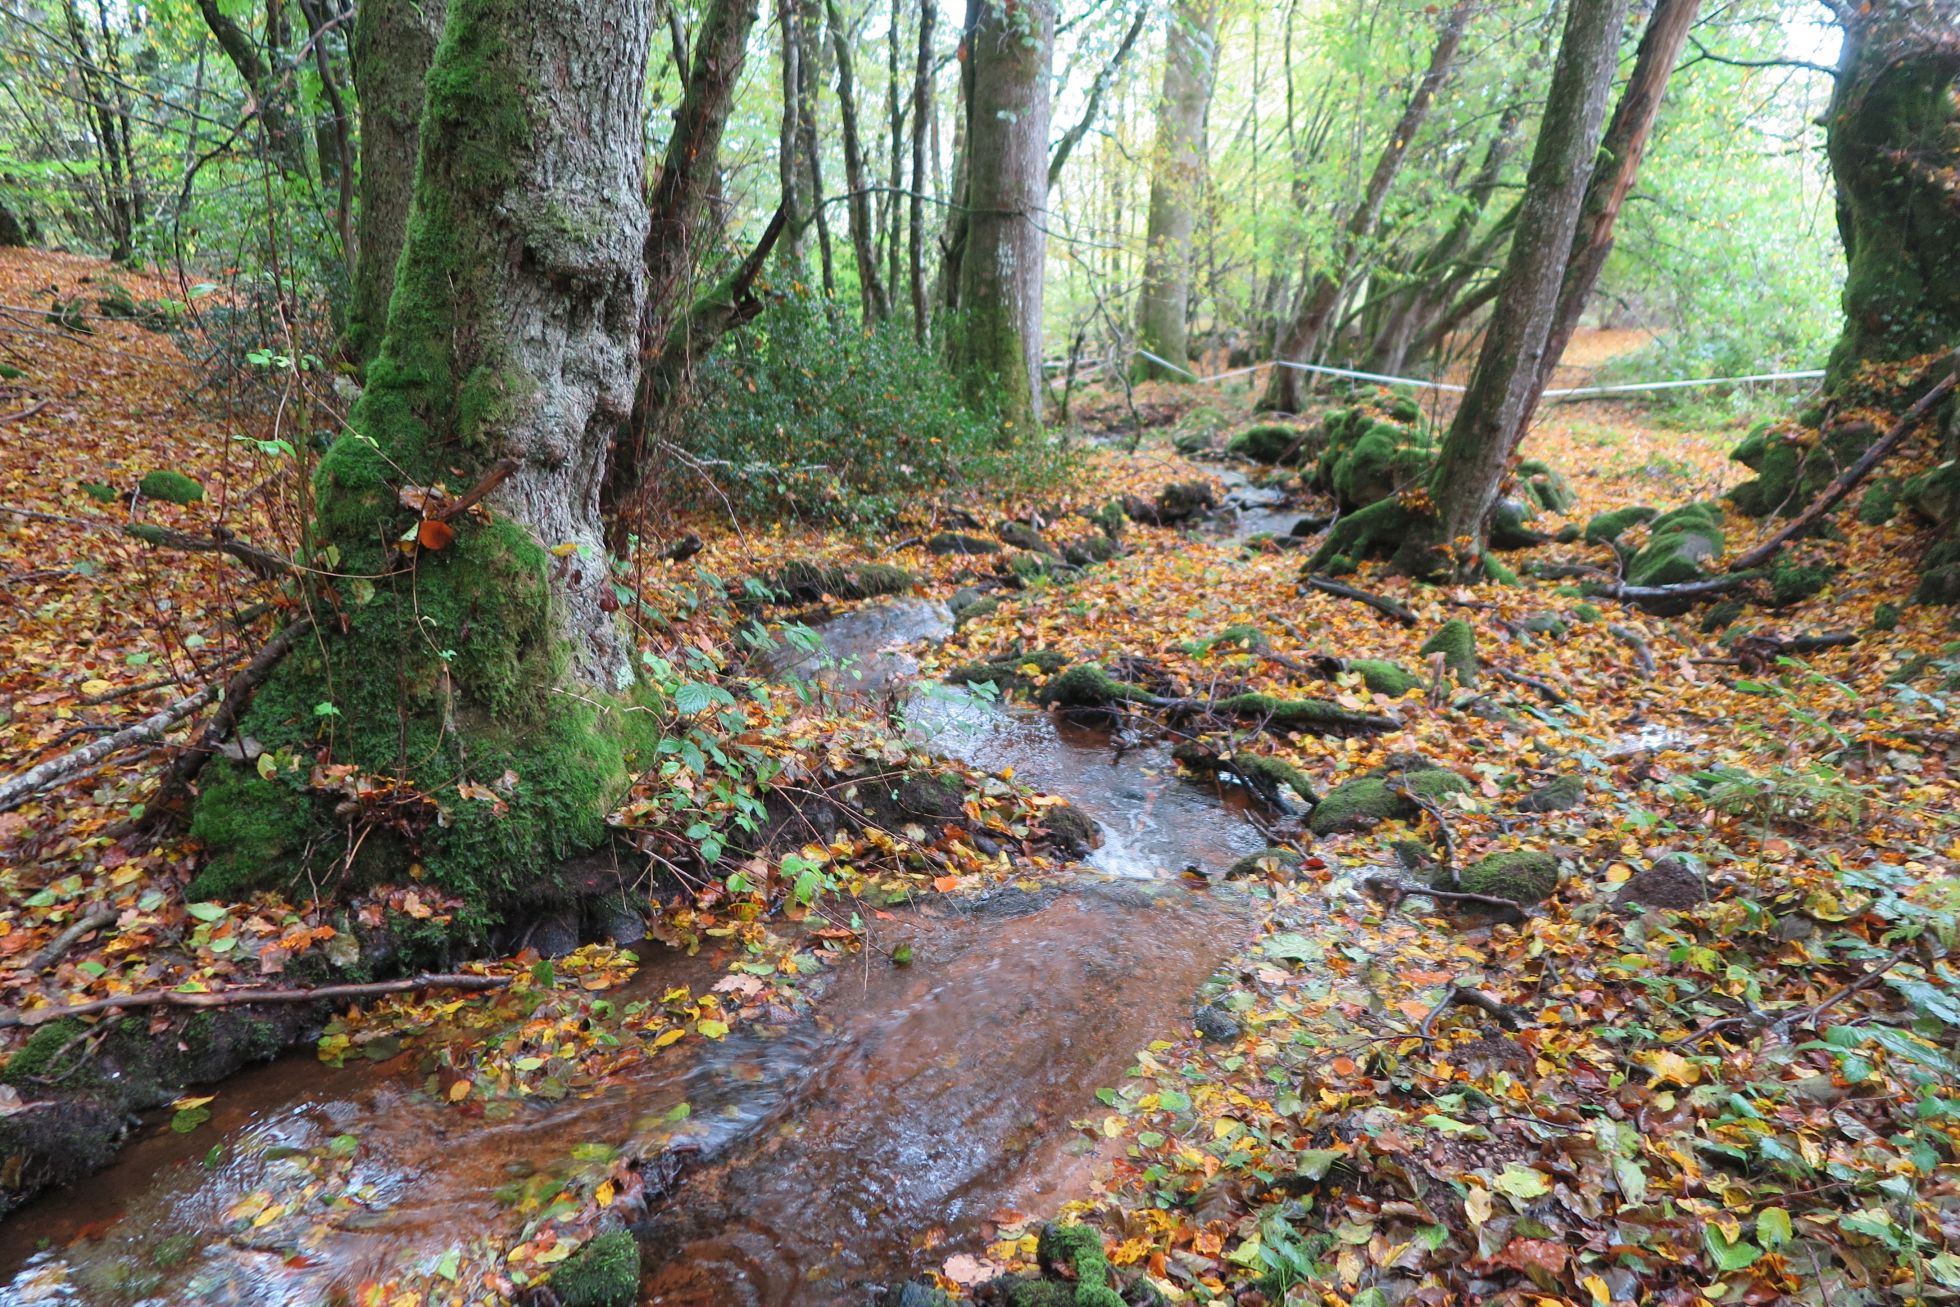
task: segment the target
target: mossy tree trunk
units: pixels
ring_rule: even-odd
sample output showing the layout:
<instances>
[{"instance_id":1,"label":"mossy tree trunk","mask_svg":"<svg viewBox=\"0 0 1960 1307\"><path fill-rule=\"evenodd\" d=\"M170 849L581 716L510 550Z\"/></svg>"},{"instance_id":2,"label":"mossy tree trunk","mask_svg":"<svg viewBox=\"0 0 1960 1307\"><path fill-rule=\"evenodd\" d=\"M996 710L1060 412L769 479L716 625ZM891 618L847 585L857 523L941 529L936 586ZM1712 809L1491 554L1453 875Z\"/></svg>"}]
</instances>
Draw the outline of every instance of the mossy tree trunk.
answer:
<instances>
[{"instance_id":1,"label":"mossy tree trunk","mask_svg":"<svg viewBox=\"0 0 1960 1307\"><path fill-rule=\"evenodd\" d=\"M1464 34L1476 5L1475 0L1458 0L1441 27L1429 63L1384 146L1360 198L1343 227L1332 258L1318 266L1310 256L1303 277L1303 287L1258 407L1275 412L1298 412L1302 390L1301 373L1283 362L1306 363L1318 344L1375 231L1387 194L1434 102L1435 96L1453 65Z\"/></svg>"},{"instance_id":2,"label":"mossy tree trunk","mask_svg":"<svg viewBox=\"0 0 1960 1307\"><path fill-rule=\"evenodd\" d=\"M1828 154L1837 189L1838 224L1847 256L1844 329L1827 365L1826 392L1838 392L1864 363L1899 361L1953 346L1960 338L1960 197L1951 180L1960 166L1960 126L1956 126L1955 81L1960 75L1960 3L1955 0L1894 0L1888 3L1837 6L1845 30L1837 84L1826 118Z\"/></svg>"},{"instance_id":3,"label":"mossy tree trunk","mask_svg":"<svg viewBox=\"0 0 1960 1307\"><path fill-rule=\"evenodd\" d=\"M224 893L302 872L323 886L403 873L416 861L433 884L467 901L466 922L486 923L519 902L549 899L560 858L603 841L605 815L628 781L639 715L626 711L635 677L602 540L598 498L609 446L633 402L643 293L642 102L653 0L451 0L428 79L415 192L382 344L361 399L315 475L315 517L305 557L329 576L311 600L321 638L282 666L248 710L240 732L267 750L253 765L208 771L192 824L212 855L198 892ZM507 468L479 514L418 524L414 486L464 490Z\"/></svg>"},{"instance_id":4,"label":"mossy tree trunk","mask_svg":"<svg viewBox=\"0 0 1960 1307\"><path fill-rule=\"evenodd\" d=\"M1455 418L1441 447L1428 489L1437 534L1429 543L1434 567L1450 561L1461 571L1481 566L1491 511L1537 393L1540 364L1594 164L1626 15L1626 0L1599 0L1570 6L1510 248L1481 351Z\"/></svg>"},{"instance_id":5,"label":"mossy tree trunk","mask_svg":"<svg viewBox=\"0 0 1960 1307\"><path fill-rule=\"evenodd\" d=\"M1204 176L1204 127L1215 71L1218 0L1180 0L1171 7L1167 27L1165 64L1152 165L1145 262L1138 308L1138 328L1140 348L1180 369L1188 364L1187 318L1192 274L1192 240ZM1150 358L1139 356L1136 368L1139 379L1180 379L1182 374Z\"/></svg>"},{"instance_id":6,"label":"mossy tree trunk","mask_svg":"<svg viewBox=\"0 0 1960 1307\"><path fill-rule=\"evenodd\" d=\"M353 71L361 109L359 193L355 259L344 350L352 361L365 368L379 350L397 263L403 245L414 188L425 80L444 21L444 0L366 0L357 8L353 44Z\"/></svg>"},{"instance_id":7,"label":"mossy tree trunk","mask_svg":"<svg viewBox=\"0 0 1960 1307\"><path fill-rule=\"evenodd\" d=\"M949 334L949 358L971 400L997 410L1016 433L1039 424L1042 402L1040 359L1051 60L1055 19L1054 0L1016 0L1012 3L982 3L967 48L967 66L972 80L965 126L964 242L958 257L958 320Z\"/></svg>"}]
</instances>

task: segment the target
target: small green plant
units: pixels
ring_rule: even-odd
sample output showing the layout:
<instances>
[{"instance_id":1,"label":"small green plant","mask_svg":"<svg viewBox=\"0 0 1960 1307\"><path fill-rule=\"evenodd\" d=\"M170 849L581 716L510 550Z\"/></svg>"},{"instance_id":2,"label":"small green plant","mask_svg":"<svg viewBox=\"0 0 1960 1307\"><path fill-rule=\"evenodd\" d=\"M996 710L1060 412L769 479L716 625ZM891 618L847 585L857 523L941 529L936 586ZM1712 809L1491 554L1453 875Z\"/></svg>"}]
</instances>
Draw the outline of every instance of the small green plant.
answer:
<instances>
[{"instance_id":1,"label":"small green plant","mask_svg":"<svg viewBox=\"0 0 1960 1307\"><path fill-rule=\"evenodd\" d=\"M940 359L900 327L851 330L832 320L815 294L795 292L743 330L702 366L697 407L686 423L685 451L702 465L720 493L707 490L702 478L689 478L717 504L725 493L739 510L761 516L878 527L926 497L974 484L1030 488L1058 481L1070 462L1056 435L1008 432L993 415L968 409Z\"/></svg>"}]
</instances>

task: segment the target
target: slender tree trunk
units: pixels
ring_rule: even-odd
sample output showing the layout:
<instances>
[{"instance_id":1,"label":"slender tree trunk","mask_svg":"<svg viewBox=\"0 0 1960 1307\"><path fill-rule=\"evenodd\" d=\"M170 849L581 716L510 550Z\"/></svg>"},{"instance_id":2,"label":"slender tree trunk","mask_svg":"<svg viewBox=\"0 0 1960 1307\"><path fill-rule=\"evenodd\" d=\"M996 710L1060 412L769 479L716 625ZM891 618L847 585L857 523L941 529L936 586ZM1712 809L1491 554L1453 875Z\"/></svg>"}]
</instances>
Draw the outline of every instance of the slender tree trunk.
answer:
<instances>
[{"instance_id":1,"label":"slender tree trunk","mask_svg":"<svg viewBox=\"0 0 1960 1307\"><path fill-rule=\"evenodd\" d=\"M904 189L905 101L902 95L900 11L895 6L888 18L887 49L887 99L888 161L886 190L880 197L880 235L886 266L885 284L889 291L891 313L895 317L903 283L903 206L900 192Z\"/></svg>"},{"instance_id":2,"label":"slender tree trunk","mask_svg":"<svg viewBox=\"0 0 1960 1307\"><path fill-rule=\"evenodd\" d=\"M778 143L780 205L786 217L787 231L778 244L779 259L795 278L805 274L807 249L806 233L812 217L802 183L804 175L800 151L801 68L800 43L797 34L799 0L777 0L777 27L780 46L782 105Z\"/></svg>"},{"instance_id":3,"label":"slender tree trunk","mask_svg":"<svg viewBox=\"0 0 1960 1307\"><path fill-rule=\"evenodd\" d=\"M849 228L856 261L862 312L866 323L884 321L889 312L880 272L872 223L872 213L858 117L854 72L848 32L837 0L826 0L826 14L836 70L840 120L845 156Z\"/></svg>"},{"instance_id":4,"label":"slender tree trunk","mask_svg":"<svg viewBox=\"0 0 1960 1307\"><path fill-rule=\"evenodd\" d=\"M822 44L816 34L816 21L809 7L816 0L796 0L796 38L799 44L799 96L798 127L804 172L803 194L817 233L822 283L827 300L836 294L835 259L826 205L818 127L822 73Z\"/></svg>"},{"instance_id":5,"label":"slender tree trunk","mask_svg":"<svg viewBox=\"0 0 1960 1307\"><path fill-rule=\"evenodd\" d=\"M1152 5L1140 5L1126 33L1091 85L1081 118L1058 141L1051 155L1047 173L1047 187L1051 190L1056 186L1073 151L1092 129L1099 116L1101 103L1137 42L1152 12Z\"/></svg>"},{"instance_id":6,"label":"slender tree trunk","mask_svg":"<svg viewBox=\"0 0 1960 1307\"><path fill-rule=\"evenodd\" d=\"M967 119L966 240L960 266L959 308L964 317L951 337L952 363L971 401L998 409L1015 435L1039 424L1042 404L1040 365L1050 82L1055 11L1053 0L1018 0L1014 6L984 4L968 50L974 86Z\"/></svg>"},{"instance_id":7,"label":"slender tree trunk","mask_svg":"<svg viewBox=\"0 0 1960 1307\"><path fill-rule=\"evenodd\" d=\"M1277 359L1304 363L1313 351L1353 275L1355 263L1374 232L1388 192L1453 63L1477 0L1458 0L1442 26L1428 66L1376 162L1359 202L1345 224L1333 258L1327 266L1308 266L1303 274L1303 288L1290 326L1281 341ZM1300 408L1301 383L1299 370L1275 364L1258 408L1291 413Z\"/></svg>"},{"instance_id":8,"label":"slender tree trunk","mask_svg":"<svg viewBox=\"0 0 1960 1307\"><path fill-rule=\"evenodd\" d=\"M1157 137L1153 158L1143 281L1138 308L1139 348L1181 369L1189 363L1187 326L1192 275L1192 237L1204 180L1204 124L1215 72L1218 6L1216 0L1178 0L1169 15L1162 98L1158 107ZM1139 379L1181 379L1181 373L1140 354L1134 371Z\"/></svg>"},{"instance_id":9,"label":"slender tree trunk","mask_svg":"<svg viewBox=\"0 0 1960 1307\"><path fill-rule=\"evenodd\" d=\"M336 219L342 246L342 258L352 273L358 258L354 225L356 175L353 118L341 90L341 77L330 47L329 15L320 0L301 0L300 9L307 23L314 64L330 109L316 138L323 180L331 180L336 190Z\"/></svg>"},{"instance_id":10,"label":"slender tree trunk","mask_svg":"<svg viewBox=\"0 0 1960 1307\"><path fill-rule=\"evenodd\" d=\"M462 928L480 928L523 903L532 911L577 893L557 880L559 859L606 839L605 814L625 788L647 733L619 696L634 686L634 667L603 543L598 498L609 445L633 402L645 281L641 108L654 0L451 0L428 83L414 196L381 349L344 432L319 463L310 551L333 551L333 591L312 604L335 617L278 669L239 725L291 768L208 768L191 827L213 855L202 887L231 890L309 876L322 885L403 874L413 860L432 884L465 900ZM323 774L376 778L393 797L378 808L333 784L309 782ZM487 487L482 518L455 502Z\"/></svg>"},{"instance_id":11,"label":"slender tree trunk","mask_svg":"<svg viewBox=\"0 0 1960 1307\"><path fill-rule=\"evenodd\" d=\"M953 202L948 206L944 231L940 239L941 259L938 273L939 301L947 310L959 308L962 285L961 269L970 227L969 193L971 126L975 110L975 68L974 45L985 0L966 0L959 45L959 91L953 139L950 184L946 190Z\"/></svg>"},{"instance_id":12,"label":"slender tree trunk","mask_svg":"<svg viewBox=\"0 0 1960 1307\"><path fill-rule=\"evenodd\" d=\"M198 8L210 30L252 96L270 158L288 176L306 178L304 142L293 123L289 105L292 88L285 78L276 76L253 37L221 8L219 0L197 0ZM276 51L283 43L278 37L278 5L269 5L267 45Z\"/></svg>"},{"instance_id":13,"label":"slender tree trunk","mask_svg":"<svg viewBox=\"0 0 1960 1307\"><path fill-rule=\"evenodd\" d=\"M378 352L413 196L425 81L444 20L445 0L363 0L357 9L352 48L353 70L361 111L359 200L355 260L344 349L350 359L364 369Z\"/></svg>"},{"instance_id":14,"label":"slender tree trunk","mask_svg":"<svg viewBox=\"0 0 1960 1307\"><path fill-rule=\"evenodd\" d=\"M1615 222L1635 181L1670 78L1700 7L1700 0L1657 0L1642 37L1632 72L1609 121L1582 208L1571 256L1565 271L1534 388L1520 428L1527 428L1540 396L1570 342L1593 289L1613 247Z\"/></svg>"},{"instance_id":15,"label":"slender tree trunk","mask_svg":"<svg viewBox=\"0 0 1960 1307\"><path fill-rule=\"evenodd\" d=\"M1463 571L1481 564L1489 514L1535 396L1550 323L1591 175L1625 21L1626 0L1576 0L1570 9L1504 272L1498 282L1495 307L1474 372L1441 448L1429 487L1441 532L1433 543Z\"/></svg>"},{"instance_id":16,"label":"slender tree trunk","mask_svg":"<svg viewBox=\"0 0 1960 1307\"><path fill-rule=\"evenodd\" d=\"M920 10L916 61L912 93L911 158L911 180L909 202L909 275L915 339L923 343L929 327L925 273L925 193L928 181L926 153L927 120L934 115L931 75L931 45L936 14L933 0L919 0Z\"/></svg>"}]
</instances>

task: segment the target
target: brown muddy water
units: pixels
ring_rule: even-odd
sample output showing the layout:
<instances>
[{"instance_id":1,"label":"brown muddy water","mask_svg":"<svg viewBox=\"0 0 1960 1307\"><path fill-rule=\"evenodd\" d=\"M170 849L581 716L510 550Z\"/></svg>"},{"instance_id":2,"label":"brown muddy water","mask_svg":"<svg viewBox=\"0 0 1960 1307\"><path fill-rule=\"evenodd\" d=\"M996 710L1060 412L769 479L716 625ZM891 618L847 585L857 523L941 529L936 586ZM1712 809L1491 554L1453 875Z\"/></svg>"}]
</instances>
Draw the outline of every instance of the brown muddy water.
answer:
<instances>
[{"instance_id":1,"label":"brown muddy water","mask_svg":"<svg viewBox=\"0 0 1960 1307\"><path fill-rule=\"evenodd\" d=\"M1071 1122L1101 1116L1094 1091L1117 1083L1142 1045L1189 1031L1194 993L1255 929L1254 905L1236 895L1190 888L1177 874L1189 866L1212 870L1263 845L1240 795L1182 781L1162 746L1122 747L1109 733L947 692L916 691L907 719L937 749L1069 798L1105 825L1105 844L1076 872L963 900L935 900L875 926L862 959L833 969L811 1016L783 1027L743 1028L718 1045L681 1045L636 1067L598 1097L528 1107L500 1122L472 1121L429 1099L409 1058L333 1070L301 1055L218 1085L211 1124L183 1136L154 1121L112 1167L81 1185L28 1206L0 1227L0 1307L45 1303L148 1304L207 1302L283 1307L339 1301L359 1282L405 1266L427 1269L505 1219L497 1189L526 1176L566 1172L579 1145L602 1144L646 1157L685 1156L689 1169L635 1227L646 1253L641 1303L792 1307L851 1302L988 1244L1001 1222L1046 1215L1090 1183L1093 1139ZM944 613L874 606L822 629L830 653L868 663L879 689L909 676L895 647L945 633ZM247 1194L301 1192L335 1138L357 1140L352 1166L292 1214L245 1234L226 1234L226 1213ZM618 1002L678 983L706 986L729 957L651 957ZM319 1205L340 1193L354 1197L352 1219ZM912 946L910 966L888 961L898 944Z\"/></svg>"}]
</instances>

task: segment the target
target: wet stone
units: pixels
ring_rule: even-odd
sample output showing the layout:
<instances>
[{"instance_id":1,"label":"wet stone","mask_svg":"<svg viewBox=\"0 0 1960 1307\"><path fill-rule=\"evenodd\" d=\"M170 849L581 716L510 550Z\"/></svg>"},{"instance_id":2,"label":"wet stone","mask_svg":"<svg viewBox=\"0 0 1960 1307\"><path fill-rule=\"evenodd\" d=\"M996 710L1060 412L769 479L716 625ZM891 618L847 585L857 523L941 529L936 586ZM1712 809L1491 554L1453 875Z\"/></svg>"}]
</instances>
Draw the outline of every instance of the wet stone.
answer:
<instances>
[{"instance_id":1,"label":"wet stone","mask_svg":"<svg viewBox=\"0 0 1960 1307\"><path fill-rule=\"evenodd\" d=\"M1243 1026L1222 1002L1217 1002L1200 1007L1194 1015L1193 1024L1201 1036L1208 1040L1223 1042L1237 1039L1243 1032Z\"/></svg>"}]
</instances>

